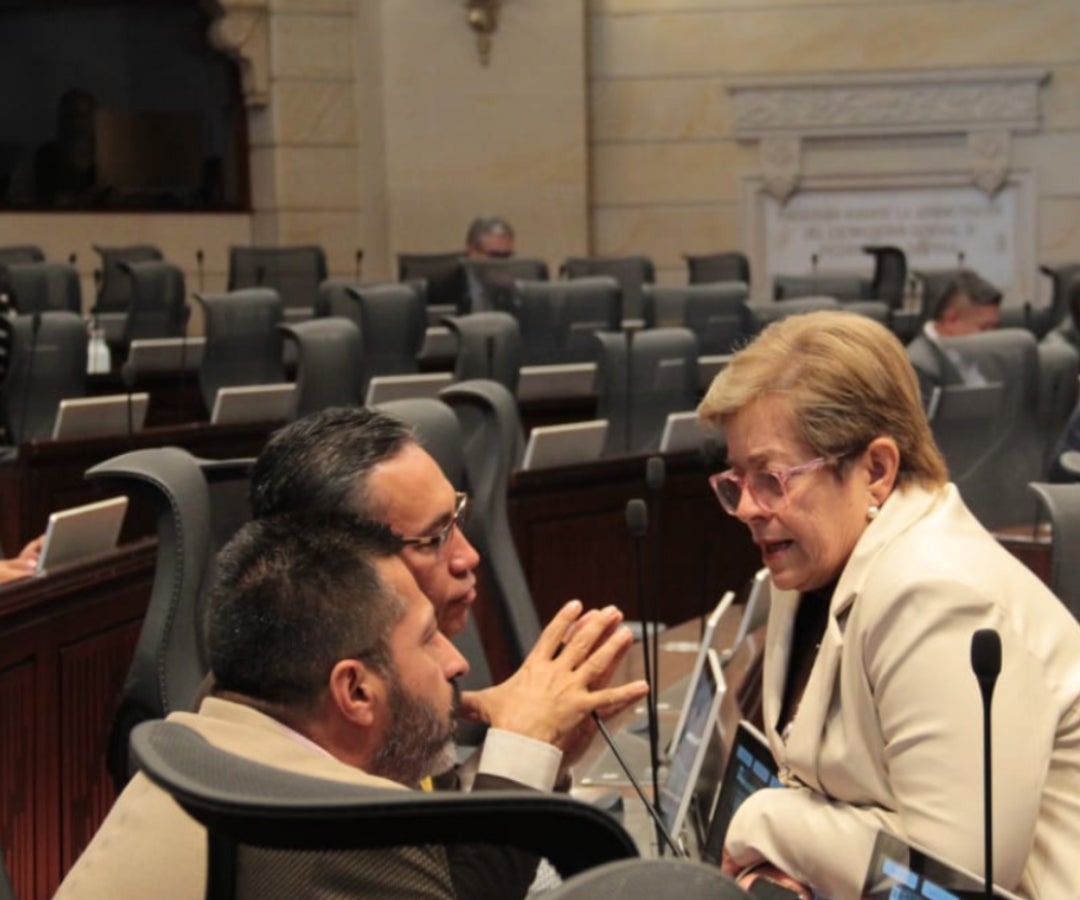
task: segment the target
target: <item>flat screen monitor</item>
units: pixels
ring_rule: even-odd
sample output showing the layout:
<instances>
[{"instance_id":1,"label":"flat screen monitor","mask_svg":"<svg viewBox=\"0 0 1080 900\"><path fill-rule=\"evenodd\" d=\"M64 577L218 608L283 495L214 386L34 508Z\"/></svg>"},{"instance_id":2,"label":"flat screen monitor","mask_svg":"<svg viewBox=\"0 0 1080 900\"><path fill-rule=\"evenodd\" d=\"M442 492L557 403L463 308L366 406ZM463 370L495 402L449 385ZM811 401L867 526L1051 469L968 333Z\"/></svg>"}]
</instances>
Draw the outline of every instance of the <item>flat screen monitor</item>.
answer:
<instances>
[{"instance_id":1,"label":"flat screen monitor","mask_svg":"<svg viewBox=\"0 0 1080 900\"><path fill-rule=\"evenodd\" d=\"M180 338L145 338L135 339L130 342L127 360L136 374L148 372L189 371L197 369L201 363L205 347L205 337Z\"/></svg>"},{"instance_id":2,"label":"flat screen monitor","mask_svg":"<svg viewBox=\"0 0 1080 900\"><path fill-rule=\"evenodd\" d=\"M595 393L596 362L582 362L531 366L521 366L517 394L519 400L529 400L553 398L588 397Z\"/></svg>"},{"instance_id":3,"label":"flat screen monitor","mask_svg":"<svg viewBox=\"0 0 1080 900\"><path fill-rule=\"evenodd\" d=\"M128 504L127 496L118 496L97 502L52 513L49 517L35 574L41 575L60 565L107 552L115 547Z\"/></svg>"},{"instance_id":4,"label":"flat screen monitor","mask_svg":"<svg viewBox=\"0 0 1080 900\"><path fill-rule=\"evenodd\" d=\"M296 387L294 383L274 383L225 387L218 389L210 419L212 424L232 424L285 421L292 417Z\"/></svg>"},{"instance_id":5,"label":"flat screen monitor","mask_svg":"<svg viewBox=\"0 0 1080 900\"><path fill-rule=\"evenodd\" d=\"M447 372L373 376L369 381L364 404L369 407L384 403L404 399L430 397L436 397L439 391L453 383L454 376Z\"/></svg>"},{"instance_id":6,"label":"flat screen monitor","mask_svg":"<svg viewBox=\"0 0 1080 900\"><path fill-rule=\"evenodd\" d=\"M593 461L600 458L606 440L609 424L607 419L538 427L531 429L522 462L522 470L541 469Z\"/></svg>"},{"instance_id":7,"label":"flat screen monitor","mask_svg":"<svg viewBox=\"0 0 1080 900\"><path fill-rule=\"evenodd\" d=\"M59 404L52 435L53 439L68 439L134 432L143 428L149 403L149 394L144 392L95 397L62 399Z\"/></svg>"}]
</instances>

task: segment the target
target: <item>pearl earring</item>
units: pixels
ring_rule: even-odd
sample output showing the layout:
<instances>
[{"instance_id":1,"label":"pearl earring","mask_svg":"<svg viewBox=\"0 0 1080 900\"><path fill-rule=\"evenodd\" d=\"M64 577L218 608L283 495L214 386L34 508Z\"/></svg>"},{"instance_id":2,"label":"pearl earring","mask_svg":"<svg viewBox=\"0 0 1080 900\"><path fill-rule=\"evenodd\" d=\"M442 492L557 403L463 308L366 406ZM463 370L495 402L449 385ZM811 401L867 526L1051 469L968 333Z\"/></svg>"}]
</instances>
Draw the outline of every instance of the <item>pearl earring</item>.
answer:
<instances>
[{"instance_id":1,"label":"pearl earring","mask_svg":"<svg viewBox=\"0 0 1080 900\"><path fill-rule=\"evenodd\" d=\"M881 510L879 506L875 504L871 504L867 510L867 520L872 521L877 518Z\"/></svg>"}]
</instances>

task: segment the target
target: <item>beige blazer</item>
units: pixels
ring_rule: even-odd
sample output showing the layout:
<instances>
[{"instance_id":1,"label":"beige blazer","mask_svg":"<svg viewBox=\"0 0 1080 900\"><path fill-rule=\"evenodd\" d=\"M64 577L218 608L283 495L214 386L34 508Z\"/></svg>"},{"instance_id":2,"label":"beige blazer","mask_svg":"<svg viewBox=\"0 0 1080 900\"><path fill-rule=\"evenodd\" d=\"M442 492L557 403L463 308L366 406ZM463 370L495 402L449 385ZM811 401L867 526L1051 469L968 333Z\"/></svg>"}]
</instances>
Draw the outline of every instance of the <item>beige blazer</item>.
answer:
<instances>
[{"instance_id":1,"label":"beige blazer","mask_svg":"<svg viewBox=\"0 0 1080 900\"><path fill-rule=\"evenodd\" d=\"M1080 626L1047 588L981 527L951 485L932 493L915 487L893 493L860 539L836 586L826 630L803 697L786 736L776 731L798 595L774 590L768 626L763 677L763 715L772 751L795 787L754 794L736 815L728 836L728 850L744 865L765 858L832 898L858 898L877 828L885 828L947 860L979 873L983 872L982 709L978 685L970 666L970 637L977 628L996 627L1003 641L1003 666L993 697L994 839L995 881L1030 898L1080 898L1080 868L1074 856L1080 841Z\"/></svg>"},{"instance_id":2,"label":"beige blazer","mask_svg":"<svg viewBox=\"0 0 1080 900\"><path fill-rule=\"evenodd\" d=\"M205 831L168 796L139 773L125 788L97 833L65 879L56 896L59 900L154 897L169 900L201 900L205 895L207 845ZM250 707L210 697L204 701L199 713L174 713L168 718L193 728L218 747L259 762L306 775L357 784L404 790L400 784L372 776L333 758L322 749ZM339 896L345 890L354 896L447 898L453 896L445 857L440 848L421 848L408 851L369 851L385 855L400 855L401 866L382 865L378 881L355 865L343 878L331 873L324 879L319 896Z\"/></svg>"}]
</instances>

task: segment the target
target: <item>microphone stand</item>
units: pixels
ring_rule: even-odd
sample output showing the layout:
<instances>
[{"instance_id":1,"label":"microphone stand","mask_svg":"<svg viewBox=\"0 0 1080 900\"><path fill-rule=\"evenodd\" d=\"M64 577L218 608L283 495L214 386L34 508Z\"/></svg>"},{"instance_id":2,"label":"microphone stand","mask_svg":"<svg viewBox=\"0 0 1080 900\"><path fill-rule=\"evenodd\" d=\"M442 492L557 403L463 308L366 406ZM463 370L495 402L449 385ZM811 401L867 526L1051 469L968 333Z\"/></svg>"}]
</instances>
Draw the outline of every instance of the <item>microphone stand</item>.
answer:
<instances>
[{"instance_id":1,"label":"microphone stand","mask_svg":"<svg viewBox=\"0 0 1080 900\"><path fill-rule=\"evenodd\" d=\"M971 666L979 682L983 711L984 809L984 849L985 867L984 880L986 900L993 900L993 859L991 732L991 701L996 681L1001 669L1002 648L999 633L993 629L979 629L973 633L971 644Z\"/></svg>"},{"instance_id":2,"label":"microphone stand","mask_svg":"<svg viewBox=\"0 0 1080 900\"><path fill-rule=\"evenodd\" d=\"M653 585L651 609L652 639L652 673L659 685L659 664L658 639L660 615L660 574L662 570L662 547L661 536L663 489L666 477L666 470L663 458L658 455L647 458L646 469L646 483L652 498L652 516L655 521L655 537L653 541L654 555ZM658 717L658 691L654 691L649 694L652 699L654 719Z\"/></svg>"}]
</instances>

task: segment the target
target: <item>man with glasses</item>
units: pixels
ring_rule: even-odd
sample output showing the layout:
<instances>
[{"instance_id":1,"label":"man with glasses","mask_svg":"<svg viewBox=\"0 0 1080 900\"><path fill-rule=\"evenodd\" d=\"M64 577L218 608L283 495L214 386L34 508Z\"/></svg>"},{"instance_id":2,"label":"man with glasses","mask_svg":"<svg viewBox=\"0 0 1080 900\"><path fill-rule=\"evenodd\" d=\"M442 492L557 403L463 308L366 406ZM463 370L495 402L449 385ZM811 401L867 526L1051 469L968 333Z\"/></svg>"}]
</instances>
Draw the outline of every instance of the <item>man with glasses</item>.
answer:
<instances>
[{"instance_id":1,"label":"man with glasses","mask_svg":"<svg viewBox=\"0 0 1080 900\"><path fill-rule=\"evenodd\" d=\"M482 216L474 219L468 229L466 239L466 256L470 259L506 259L513 256L515 239L514 230L506 220L496 216Z\"/></svg>"},{"instance_id":2,"label":"man with glasses","mask_svg":"<svg viewBox=\"0 0 1080 900\"><path fill-rule=\"evenodd\" d=\"M420 446L407 425L379 411L358 407L341 407L324 410L295 422L275 434L258 457L252 476L251 503L254 516L301 510L311 515L339 515L344 512L386 526L400 542L400 557L434 607L441 632L454 638L466 627L469 609L477 598L475 570L481 559L459 527L468 509L467 497L456 492L435 460ZM489 723L509 707L542 711L551 716L565 715L565 701L547 680L542 640L510 679L490 689L465 693L466 713ZM544 748L506 745L500 736L489 736L481 753L449 779L456 784L458 774L467 785L473 766L519 780L522 772L543 769ZM560 781L567 784L568 769L586 748L595 728L586 709L579 709L574 727L553 742L562 753L559 769ZM602 710L607 717L640 700L647 690L642 681L626 704Z\"/></svg>"}]
</instances>

